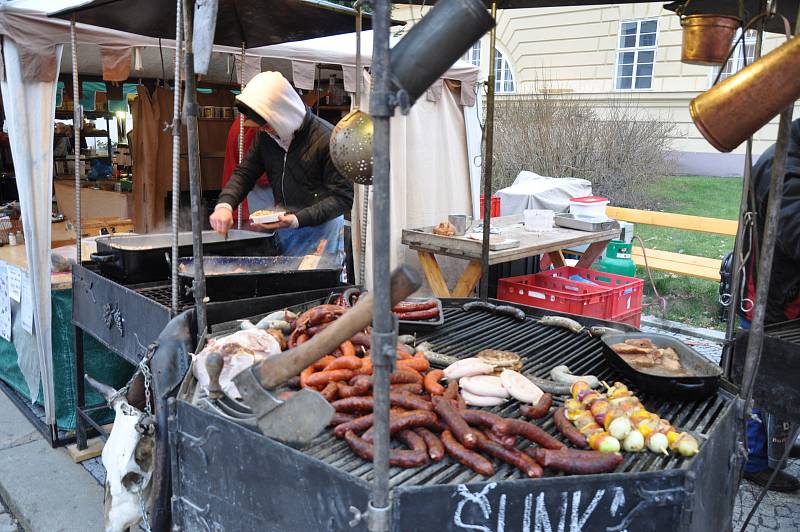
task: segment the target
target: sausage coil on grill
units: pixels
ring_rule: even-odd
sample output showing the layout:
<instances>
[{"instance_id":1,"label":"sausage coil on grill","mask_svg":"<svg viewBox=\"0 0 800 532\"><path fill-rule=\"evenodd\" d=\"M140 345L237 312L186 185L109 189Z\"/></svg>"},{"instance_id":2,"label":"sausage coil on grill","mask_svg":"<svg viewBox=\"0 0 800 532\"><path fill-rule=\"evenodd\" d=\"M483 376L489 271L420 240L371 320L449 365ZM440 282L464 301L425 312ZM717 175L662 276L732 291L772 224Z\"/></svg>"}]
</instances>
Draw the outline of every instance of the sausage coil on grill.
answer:
<instances>
[{"instance_id":1,"label":"sausage coil on grill","mask_svg":"<svg viewBox=\"0 0 800 532\"><path fill-rule=\"evenodd\" d=\"M522 420L512 419L507 419L505 423L496 428L497 432L502 435L513 435L520 436L545 448L552 449L563 449L565 445L537 426Z\"/></svg>"},{"instance_id":2,"label":"sausage coil on grill","mask_svg":"<svg viewBox=\"0 0 800 532\"><path fill-rule=\"evenodd\" d=\"M490 476L494 475L495 471L493 464L483 456L466 448L460 444L449 430L444 430L441 435L442 443L448 455L455 460L465 466L484 476Z\"/></svg>"},{"instance_id":3,"label":"sausage coil on grill","mask_svg":"<svg viewBox=\"0 0 800 532\"><path fill-rule=\"evenodd\" d=\"M474 448L477 442L477 436L462 416L459 410L454 407L451 402L435 396L434 400L434 410L456 438L463 446L469 449Z\"/></svg>"},{"instance_id":4,"label":"sausage coil on grill","mask_svg":"<svg viewBox=\"0 0 800 532\"><path fill-rule=\"evenodd\" d=\"M537 403L533 405L521 404L520 407L520 411L522 415L531 419L539 419L545 417L552 405L553 399L552 395L548 393L544 393Z\"/></svg>"}]
</instances>

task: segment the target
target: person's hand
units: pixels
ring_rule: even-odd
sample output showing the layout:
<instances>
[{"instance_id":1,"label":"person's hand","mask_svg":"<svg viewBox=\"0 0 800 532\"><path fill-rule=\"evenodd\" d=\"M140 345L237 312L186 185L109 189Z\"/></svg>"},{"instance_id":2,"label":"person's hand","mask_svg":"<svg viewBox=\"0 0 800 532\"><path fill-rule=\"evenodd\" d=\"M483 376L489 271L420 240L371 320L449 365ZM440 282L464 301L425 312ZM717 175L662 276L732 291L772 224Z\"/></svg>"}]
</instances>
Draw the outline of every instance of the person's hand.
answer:
<instances>
[{"instance_id":1,"label":"person's hand","mask_svg":"<svg viewBox=\"0 0 800 532\"><path fill-rule=\"evenodd\" d=\"M232 211L226 208L217 208L211 215L209 220L212 228L221 235L226 236L228 232L233 226L233 220Z\"/></svg>"},{"instance_id":2,"label":"person's hand","mask_svg":"<svg viewBox=\"0 0 800 532\"><path fill-rule=\"evenodd\" d=\"M298 227L297 219L294 214L284 214L279 216L279 220L276 222L265 224L253 224L253 226L258 228L263 231L273 231L286 228L294 228Z\"/></svg>"}]
</instances>

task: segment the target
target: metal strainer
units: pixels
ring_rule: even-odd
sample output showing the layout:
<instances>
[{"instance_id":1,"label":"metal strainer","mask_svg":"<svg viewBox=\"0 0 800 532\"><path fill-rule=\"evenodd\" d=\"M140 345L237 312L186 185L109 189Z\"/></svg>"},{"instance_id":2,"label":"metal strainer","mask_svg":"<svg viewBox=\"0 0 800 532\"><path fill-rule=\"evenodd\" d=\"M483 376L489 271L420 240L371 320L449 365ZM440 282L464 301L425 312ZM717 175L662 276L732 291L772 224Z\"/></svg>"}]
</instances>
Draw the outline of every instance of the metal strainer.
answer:
<instances>
[{"instance_id":1,"label":"metal strainer","mask_svg":"<svg viewBox=\"0 0 800 532\"><path fill-rule=\"evenodd\" d=\"M373 123L370 115L358 109L354 109L337 123L331 134L330 141L330 154L335 167L347 178L358 184L367 185L372 184L372 174L373 162L372 153L373 131Z\"/></svg>"}]
</instances>

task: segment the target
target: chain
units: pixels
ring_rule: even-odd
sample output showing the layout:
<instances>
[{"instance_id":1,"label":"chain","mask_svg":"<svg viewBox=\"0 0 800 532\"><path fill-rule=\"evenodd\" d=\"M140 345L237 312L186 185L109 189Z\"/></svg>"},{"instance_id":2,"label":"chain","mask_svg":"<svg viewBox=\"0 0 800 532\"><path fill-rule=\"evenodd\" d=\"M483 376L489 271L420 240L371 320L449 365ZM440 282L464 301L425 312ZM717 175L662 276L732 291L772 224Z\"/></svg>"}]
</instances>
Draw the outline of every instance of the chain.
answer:
<instances>
[{"instance_id":1,"label":"chain","mask_svg":"<svg viewBox=\"0 0 800 532\"><path fill-rule=\"evenodd\" d=\"M132 384L139 374L142 374L144 380L145 396L146 403L145 410L148 415L152 415L152 408L150 402L151 394L150 389L152 376L148 364L151 357L157 347L157 343L153 343L149 347L139 363L136 370L125 385L114 393L107 401L108 407L113 407L114 401L121 397L126 396Z\"/></svg>"},{"instance_id":2,"label":"chain","mask_svg":"<svg viewBox=\"0 0 800 532\"><path fill-rule=\"evenodd\" d=\"M151 395L151 381L152 377L150 369L148 365L148 360L144 357L140 363L139 370L142 373L144 381L145 403L145 411L148 416L152 416Z\"/></svg>"},{"instance_id":3,"label":"chain","mask_svg":"<svg viewBox=\"0 0 800 532\"><path fill-rule=\"evenodd\" d=\"M140 507L140 511L142 520L141 528L143 528L145 532L152 532L147 515L145 504L142 495L141 484L136 492Z\"/></svg>"}]
</instances>

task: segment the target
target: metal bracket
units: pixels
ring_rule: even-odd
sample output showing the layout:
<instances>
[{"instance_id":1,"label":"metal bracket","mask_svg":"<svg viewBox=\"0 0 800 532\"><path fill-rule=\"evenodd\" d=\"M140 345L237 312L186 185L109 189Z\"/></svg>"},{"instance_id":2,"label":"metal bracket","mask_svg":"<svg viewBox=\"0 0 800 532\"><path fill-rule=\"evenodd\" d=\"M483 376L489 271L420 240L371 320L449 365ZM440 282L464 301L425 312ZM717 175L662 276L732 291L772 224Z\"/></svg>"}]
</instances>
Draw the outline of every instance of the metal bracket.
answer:
<instances>
[{"instance_id":1,"label":"metal bracket","mask_svg":"<svg viewBox=\"0 0 800 532\"><path fill-rule=\"evenodd\" d=\"M374 531L383 531L390 530L391 505L383 508L377 508L370 502L366 511L362 512L354 506L350 506L349 511L355 516L348 523L351 528L356 526L363 521L365 521L369 530Z\"/></svg>"},{"instance_id":2,"label":"metal bracket","mask_svg":"<svg viewBox=\"0 0 800 532\"><path fill-rule=\"evenodd\" d=\"M125 333L124 326L125 320L117 304L106 303L103 307L103 321L110 330L114 325L122 337Z\"/></svg>"},{"instance_id":3,"label":"metal bracket","mask_svg":"<svg viewBox=\"0 0 800 532\"><path fill-rule=\"evenodd\" d=\"M681 504L688 495L684 486L659 490L648 490L642 487L638 487L638 493L641 499L625 516L623 520L616 526L607 528L607 532L620 532L627 529L634 518L640 511L653 507L668 506Z\"/></svg>"},{"instance_id":4,"label":"metal bracket","mask_svg":"<svg viewBox=\"0 0 800 532\"><path fill-rule=\"evenodd\" d=\"M394 371L396 359L396 340L399 330L399 323L396 317L393 316L393 330L389 333L383 333L377 332L373 329L372 334L374 338L373 345L378 345L383 347L383 352L373 352L373 363L376 365L387 365Z\"/></svg>"},{"instance_id":5,"label":"metal bracket","mask_svg":"<svg viewBox=\"0 0 800 532\"><path fill-rule=\"evenodd\" d=\"M411 105L410 98L408 92L404 89L399 89L397 93L393 95L392 99L392 103L399 108L402 114L407 116L410 111Z\"/></svg>"},{"instance_id":6,"label":"metal bracket","mask_svg":"<svg viewBox=\"0 0 800 532\"><path fill-rule=\"evenodd\" d=\"M203 447L209 440L212 434L221 430L217 427L212 425L207 428L202 436L194 436L180 430L179 434L188 441L188 446L197 452L201 457L206 467L208 464L208 457Z\"/></svg>"}]
</instances>

